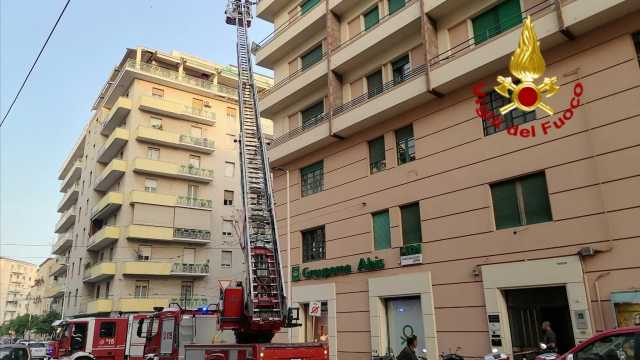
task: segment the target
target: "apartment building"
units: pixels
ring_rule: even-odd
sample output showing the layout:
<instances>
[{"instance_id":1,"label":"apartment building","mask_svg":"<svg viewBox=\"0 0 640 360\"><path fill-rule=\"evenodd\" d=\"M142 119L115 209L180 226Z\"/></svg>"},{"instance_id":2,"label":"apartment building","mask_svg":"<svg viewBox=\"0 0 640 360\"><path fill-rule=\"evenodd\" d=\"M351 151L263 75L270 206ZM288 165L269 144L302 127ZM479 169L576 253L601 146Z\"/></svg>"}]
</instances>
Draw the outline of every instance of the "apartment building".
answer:
<instances>
[{"instance_id":1,"label":"apartment building","mask_svg":"<svg viewBox=\"0 0 640 360\"><path fill-rule=\"evenodd\" d=\"M262 0L257 3L257 16L274 24L275 31L254 50L257 64L274 70L275 86L261 94L261 114L274 120L275 137L269 148L283 261L291 265L288 276L293 303L301 307L303 326L292 331L294 341L328 340L333 359L370 359L372 354L399 353L407 336L416 335L431 360L456 348L466 358L482 358L493 346L517 359L538 345L541 321L552 321L561 351L601 330L640 321L639 301L640 205L640 63L640 5L637 1L543 0L308 0L302 1ZM525 17L530 16L546 62L545 78L557 77L558 93L543 100L554 115L540 109L510 111L498 125L479 118L480 106L495 113L511 101L493 90L499 76L512 76L507 65L519 42ZM321 303L322 313L318 318L307 315L309 303Z\"/></svg>"},{"instance_id":2,"label":"apartment building","mask_svg":"<svg viewBox=\"0 0 640 360\"><path fill-rule=\"evenodd\" d=\"M237 138L238 128L237 95L237 77L235 67L218 65L180 52L163 53L156 50L139 47L127 50L93 105L94 113L62 167L59 176L63 196L58 209L61 215L55 230L60 236L52 251L65 262L55 276L63 281L64 315L146 312L173 302L189 308L217 302L219 280L240 280L244 266L235 229L236 214L240 198ZM259 90L265 90L273 83L268 77L257 76Z\"/></svg>"},{"instance_id":3,"label":"apartment building","mask_svg":"<svg viewBox=\"0 0 640 360\"><path fill-rule=\"evenodd\" d=\"M27 312L26 302L26 298L35 278L36 270L36 265L19 260L4 257L0 257L0 316L1 322L9 321Z\"/></svg>"},{"instance_id":4,"label":"apartment building","mask_svg":"<svg viewBox=\"0 0 640 360\"><path fill-rule=\"evenodd\" d=\"M61 268L65 266L63 262L53 256L44 260L37 268L32 286L27 295L28 305L28 312L35 315L43 315L53 311L60 312L62 308L63 279L58 279L57 273L65 273Z\"/></svg>"}]
</instances>

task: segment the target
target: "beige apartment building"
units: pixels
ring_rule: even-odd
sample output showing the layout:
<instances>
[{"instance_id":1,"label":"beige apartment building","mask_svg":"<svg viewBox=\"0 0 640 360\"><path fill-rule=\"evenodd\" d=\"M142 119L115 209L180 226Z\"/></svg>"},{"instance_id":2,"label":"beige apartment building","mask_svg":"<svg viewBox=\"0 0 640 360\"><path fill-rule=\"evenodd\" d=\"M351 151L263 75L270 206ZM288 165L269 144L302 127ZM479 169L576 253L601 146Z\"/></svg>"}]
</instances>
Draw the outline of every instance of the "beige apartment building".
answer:
<instances>
[{"instance_id":1,"label":"beige apartment building","mask_svg":"<svg viewBox=\"0 0 640 360\"><path fill-rule=\"evenodd\" d=\"M0 257L0 324L9 321L27 312L27 297L36 275L36 270L37 266L31 263L4 257Z\"/></svg>"},{"instance_id":2,"label":"beige apartment building","mask_svg":"<svg viewBox=\"0 0 640 360\"><path fill-rule=\"evenodd\" d=\"M58 274L64 275L65 270L60 269L66 265L57 258L51 257L46 259L38 266L32 286L27 296L28 304L28 312L35 315L44 315L52 311L61 312L62 306L63 285L64 279L58 279Z\"/></svg>"},{"instance_id":3,"label":"beige apartment building","mask_svg":"<svg viewBox=\"0 0 640 360\"><path fill-rule=\"evenodd\" d=\"M293 341L329 341L332 359L370 359L372 354L399 353L407 336L414 334L433 360L440 352L455 351L467 358L478 359L495 347L518 359L539 344L542 321L552 321L561 351L601 330L640 322L640 64L640 2L628 0L471 0L260 0L257 5L257 16L274 24L275 31L255 48L256 64L275 70L275 86L261 94L261 114L274 120L275 137L269 148L283 263L291 258L292 302L301 306L303 326L292 331ZM496 113L511 101L493 90L499 76L511 76L507 64L519 41L523 20L530 15L547 65L543 77L557 77L558 93L543 100L554 112L512 110L496 126L478 117L479 105ZM310 303L321 303L321 317L310 317L306 311ZM473 91L485 93L480 100Z\"/></svg>"},{"instance_id":4,"label":"beige apartment building","mask_svg":"<svg viewBox=\"0 0 640 360\"><path fill-rule=\"evenodd\" d=\"M52 250L64 263L56 273L58 281L63 280L64 316L152 311L154 307L176 302L185 307L195 307L218 301L218 280L242 279L243 260L235 230L236 213L240 197L239 190L238 148L235 142L238 130L236 69L231 66L222 66L176 51L167 54L151 49L140 47L127 50L93 105L94 113L60 171L62 199L57 210L62 213L54 231L60 235ZM271 79L258 75L258 85L261 91L273 85Z\"/></svg>"}]
</instances>

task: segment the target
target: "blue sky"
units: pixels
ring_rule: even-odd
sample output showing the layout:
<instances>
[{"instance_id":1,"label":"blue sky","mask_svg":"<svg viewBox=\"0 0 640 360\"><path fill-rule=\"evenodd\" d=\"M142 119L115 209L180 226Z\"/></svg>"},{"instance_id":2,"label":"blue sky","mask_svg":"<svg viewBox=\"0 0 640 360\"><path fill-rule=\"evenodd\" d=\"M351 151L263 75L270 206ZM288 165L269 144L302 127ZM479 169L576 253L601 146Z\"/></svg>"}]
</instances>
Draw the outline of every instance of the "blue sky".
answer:
<instances>
[{"instance_id":1,"label":"blue sky","mask_svg":"<svg viewBox=\"0 0 640 360\"><path fill-rule=\"evenodd\" d=\"M57 173L91 113L91 106L110 72L123 56L125 49L141 45L165 51L178 50L222 64L236 64L234 28L224 23L224 10L227 0L120 0L98 1L72 0L62 20L0 133L0 255L38 263L50 255L50 247L55 239L54 226L58 218L56 207L61 198ZM4 114L44 40L66 0L1 0L0 6L0 108ZM252 41L260 40L273 30L271 24L256 20L250 34ZM269 74L265 69L259 72Z\"/></svg>"}]
</instances>

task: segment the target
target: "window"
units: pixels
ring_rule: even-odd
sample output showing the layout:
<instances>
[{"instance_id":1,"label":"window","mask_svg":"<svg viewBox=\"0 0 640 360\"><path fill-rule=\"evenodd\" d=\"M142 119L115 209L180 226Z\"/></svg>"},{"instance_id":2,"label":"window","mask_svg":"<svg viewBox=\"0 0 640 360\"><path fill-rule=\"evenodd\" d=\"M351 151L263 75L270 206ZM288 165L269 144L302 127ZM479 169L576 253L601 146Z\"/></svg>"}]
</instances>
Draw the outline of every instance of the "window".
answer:
<instances>
[{"instance_id":1,"label":"window","mask_svg":"<svg viewBox=\"0 0 640 360\"><path fill-rule=\"evenodd\" d=\"M193 296L193 282L191 281L182 281L181 284L181 289L180 296L181 302L183 307L189 306L187 303L192 300Z\"/></svg>"},{"instance_id":2,"label":"window","mask_svg":"<svg viewBox=\"0 0 640 360\"><path fill-rule=\"evenodd\" d=\"M302 196L306 196L314 194L319 192L323 190L323 161L318 162L305 167L300 170L301 174L301 190Z\"/></svg>"},{"instance_id":3,"label":"window","mask_svg":"<svg viewBox=\"0 0 640 360\"><path fill-rule=\"evenodd\" d=\"M146 245L142 245L138 247L137 256L137 260L140 261L150 261L151 259L151 246Z\"/></svg>"},{"instance_id":4,"label":"window","mask_svg":"<svg viewBox=\"0 0 640 360\"><path fill-rule=\"evenodd\" d=\"M638 359L637 355L638 345L636 342L640 340L640 337L633 333L626 334L614 335L602 338L588 345L575 353L574 358L576 360L625 360Z\"/></svg>"},{"instance_id":5,"label":"window","mask_svg":"<svg viewBox=\"0 0 640 360\"><path fill-rule=\"evenodd\" d=\"M221 254L221 267L224 268L231 268L232 266L232 251L229 251L223 250Z\"/></svg>"},{"instance_id":6,"label":"window","mask_svg":"<svg viewBox=\"0 0 640 360\"><path fill-rule=\"evenodd\" d=\"M321 260L325 259L325 230L323 226L319 228L303 231L302 232L303 262L309 262L314 261Z\"/></svg>"},{"instance_id":7,"label":"window","mask_svg":"<svg viewBox=\"0 0 640 360\"><path fill-rule=\"evenodd\" d=\"M152 147L148 147L147 152L147 158L153 160L157 160L159 159L160 149L158 148Z\"/></svg>"},{"instance_id":8,"label":"window","mask_svg":"<svg viewBox=\"0 0 640 360\"><path fill-rule=\"evenodd\" d=\"M135 298L147 298L149 294L149 281L147 280L136 280L135 282L134 295Z\"/></svg>"},{"instance_id":9,"label":"window","mask_svg":"<svg viewBox=\"0 0 640 360\"><path fill-rule=\"evenodd\" d=\"M234 177L235 169L235 163L231 162L225 162L225 177Z\"/></svg>"},{"instance_id":10,"label":"window","mask_svg":"<svg viewBox=\"0 0 640 360\"><path fill-rule=\"evenodd\" d=\"M406 346L406 342L405 338L408 330L410 334L417 336L417 348L421 349L425 347L424 340L424 329L421 302L420 297L401 297L399 298L389 298L385 300L387 327L388 344L390 349L398 351Z\"/></svg>"},{"instance_id":11,"label":"window","mask_svg":"<svg viewBox=\"0 0 640 360\"><path fill-rule=\"evenodd\" d=\"M80 275L82 267L82 260L84 259L80 258L79 259L78 274L79 275Z\"/></svg>"},{"instance_id":12,"label":"window","mask_svg":"<svg viewBox=\"0 0 640 360\"><path fill-rule=\"evenodd\" d=\"M381 70L377 70L377 71L371 74L366 77L368 97L370 98L382 93L383 89L383 85L382 72Z\"/></svg>"},{"instance_id":13,"label":"window","mask_svg":"<svg viewBox=\"0 0 640 360\"><path fill-rule=\"evenodd\" d=\"M407 54L396 60L391 63L392 67L393 77L394 83L400 83L406 80L409 74L411 69L409 55Z\"/></svg>"},{"instance_id":14,"label":"window","mask_svg":"<svg viewBox=\"0 0 640 360\"><path fill-rule=\"evenodd\" d=\"M374 249L379 250L391 248L390 222L389 217L389 210L385 210L372 214L373 227Z\"/></svg>"},{"instance_id":15,"label":"window","mask_svg":"<svg viewBox=\"0 0 640 360\"><path fill-rule=\"evenodd\" d=\"M145 192L157 192L157 190L158 184L156 179L152 178L146 178L145 181L144 185L145 187Z\"/></svg>"},{"instance_id":16,"label":"window","mask_svg":"<svg viewBox=\"0 0 640 360\"><path fill-rule=\"evenodd\" d=\"M369 153L370 171L372 174L383 170L386 168L385 149L384 141L384 137L382 136L369 142Z\"/></svg>"},{"instance_id":17,"label":"window","mask_svg":"<svg viewBox=\"0 0 640 360\"><path fill-rule=\"evenodd\" d=\"M315 47L300 57L301 59L301 69L304 70L317 63L322 60L323 55L323 51L322 44L320 44Z\"/></svg>"},{"instance_id":18,"label":"window","mask_svg":"<svg viewBox=\"0 0 640 360\"><path fill-rule=\"evenodd\" d=\"M319 123L324 113L324 102L325 101L321 100L316 103L301 111L302 127L306 129L315 125Z\"/></svg>"},{"instance_id":19,"label":"window","mask_svg":"<svg viewBox=\"0 0 640 360\"><path fill-rule=\"evenodd\" d=\"M99 333L99 337L102 338L114 338L115 336L116 330L116 326L115 322L103 322L100 324Z\"/></svg>"},{"instance_id":20,"label":"window","mask_svg":"<svg viewBox=\"0 0 640 360\"><path fill-rule=\"evenodd\" d=\"M197 198L199 193L199 185L189 184L187 186L187 197L190 198Z\"/></svg>"},{"instance_id":21,"label":"window","mask_svg":"<svg viewBox=\"0 0 640 360\"><path fill-rule=\"evenodd\" d=\"M187 264L194 264L195 262L195 248L183 248L183 252L182 263Z\"/></svg>"},{"instance_id":22,"label":"window","mask_svg":"<svg viewBox=\"0 0 640 360\"><path fill-rule=\"evenodd\" d=\"M152 97L157 98L163 98L164 96L164 90L160 88L153 87L152 90Z\"/></svg>"},{"instance_id":23,"label":"window","mask_svg":"<svg viewBox=\"0 0 640 360\"><path fill-rule=\"evenodd\" d=\"M189 159L189 163L190 167L199 168L200 168L201 160L200 156L192 155L190 155Z\"/></svg>"},{"instance_id":24,"label":"window","mask_svg":"<svg viewBox=\"0 0 640 360\"><path fill-rule=\"evenodd\" d=\"M312 9L319 3L320 3L320 0L303 0L300 4L300 10L301 14L305 14L306 13Z\"/></svg>"},{"instance_id":25,"label":"window","mask_svg":"<svg viewBox=\"0 0 640 360\"><path fill-rule=\"evenodd\" d=\"M192 101L192 108L193 108L198 111L202 111L204 107L204 101L201 99L193 98Z\"/></svg>"},{"instance_id":26,"label":"window","mask_svg":"<svg viewBox=\"0 0 640 360\"><path fill-rule=\"evenodd\" d=\"M74 306L77 306L78 300L78 291L80 290L76 289L75 288L74 304Z\"/></svg>"},{"instance_id":27,"label":"window","mask_svg":"<svg viewBox=\"0 0 640 360\"><path fill-rule=\"evenodd\" d=\"M636 53L638 57L639 61L640 59L640 31L633 34L632 35L633 40L635 45Z\"/></svg>"},{"instance_id":28,"label":"window","mask_svg":"<svg viewBox=\"0 0 640 360\"><path fill-rule=\"evenodd\" d=\"M491 190L496 229L501 229L551 221L552 218L546 180L544 172L506 181L491 185Z\"/></svg>"},{"instance_id":29,"label":"window","mask_svg":"<svg viewBox=\"0 0 640 360\"><path fill-rule=\"evenodd\" d=\"M401 213L402 230L403 240L403 245L413 244L422 242L421 227L420 210L418 202L413 204L407 205L400 207Z\"/></svg>"},{"instance_id":30,"label":"window","mask_svg":"<svg viewBox=\"0 0 640 360\"><path fill-rule=\"evenodd\" d=\"M320 301L320 316L311 316L309 309L310 303L302 304L302 311L304 315L304 326L305 342L317 342L321 341L325 342L328 341L328 301Z\"/></svg>"},{"instance_id":31,"label":"window","mask_svg":"<svg viewBox=\"0 0 640 360\"><path fill-rule=\"evenodd\" d=\"M106 284L105 293L105 298L109 298L110 288L110 282L109 280Z\"/></svg>"},{"instance_id":32,"label":"window","mask_svg":"<svg viewBox=\"0 0 640 360\"><path fill-rule=\"evenodd\" d=\"M389 13L390 15L396 12L404 7L405 5L406 0L389 0Z\"/></svg>"},{"instance_id":33,"label":"window","mask_svg":"<svg viewBox=\"0 0 640 360\"><path fill-rule=\"evenodd\" d=\"M398 164L401 165L415 160L415 140L412 125L396 130L395 134L396 136L396 141Z\"/></svg>"},{"instance_id":34,"label":"window","mask_svg":"<svg viewBox=\"0 0 640 360\"><path fill-rule=\"evenodd\" d=\"M378 24L379 20L379 10L378 6L376 6L371 9L365 13L363 14L364 22L364 29L365 31Z\"/></svg>"},{"instance_id":35,"label":"window","mask_svg":"<svg viewBox=\"0 0 640 360\"><path fill-rule=\"evenodd\" d=\"M157 117L151 116L150 119L150 126L155 129L161 130L163 129L162 124L162 119Z\"/></svg>"},{"instance_id":36,"label":"window","mask_svg":"<svg viewBox=\"0 0 640 360\"><path fill-rule=\"evenodd\" d=\"M497 127L490 121L483 120L484 135L487 136L500 132L510 127L530 122L536 120L536 112L532 111L526 112L516 108L501 117L503 121ZM494 114L500 114L500 108L505 105L511 102L510 98L506 98L499 94L494 90L486 95L483 99L486 106L487 110Z\"/></svg>"},{"instance_id":37,"label":"window","mask_svg":"<svg viewBox=\"0 0 640 360\"><path fill-rule=\"evenodd\" d=\"M203 130L201 127L195 126L191 126L191 131L190 133L192 137L199 138L203 138Z\"/></svg>"},{"instance_id":38,"label":"window","mask_svg":"<svg viewBox=\"0 0 640 360\"><path fill-rule=\"evenodd\" d=\"M472 20L475 44L477 45L516 26L522 22L522 18L520 4L520 0L507 0L486 11L473 19Z\"/></svg>"},{"instance_id":39,"label":"window","mask_svg":"<svg viewBox=\"0 0 640 360\"><path fill-rule=\"evenodd\" d=\"M233 191L225 190L224 193L224 205L231 206L233 205L233 201L234 195Z\"/></svg>"},{"instance_id":40,"label":"window","mask_svg":"<svg viewBox=\"0 0 640 360\"><path fill-rule=\"evenodd\" d=\"M233 222L230 220L223 220L223 226L222 235L224 236L228 236L228 237L232 236L233 228Z\"/></svg>"},{"instance_id":41,"label":"window","mask_svg":"<svg viewBox=\"0 0 640 360\"><path fill-rule=\"evenodd\" d=\"M228 124L228 125L230 128L234 128L237 124L236 123L236 109L234 108L228 107L226 111L226 116Z\"/></svg>"}]
</instances>

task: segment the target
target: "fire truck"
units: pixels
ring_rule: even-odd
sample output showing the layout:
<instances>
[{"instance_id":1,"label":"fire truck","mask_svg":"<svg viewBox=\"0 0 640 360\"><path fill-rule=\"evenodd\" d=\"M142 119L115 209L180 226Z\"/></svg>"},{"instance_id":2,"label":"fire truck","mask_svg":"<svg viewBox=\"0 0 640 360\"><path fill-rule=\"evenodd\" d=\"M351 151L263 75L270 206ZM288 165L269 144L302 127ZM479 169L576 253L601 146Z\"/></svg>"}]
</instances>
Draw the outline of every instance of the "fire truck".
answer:
<instances>
[{"instance_id":1,"label":"fire truck","mask_svg":"<svg viewBox=\"0 0 640 360\"><path fill-rule=\"evenodd\" d=\"M134 325L140 320L145 318L145 315L131 315L124 317L90 317L56 321L53 325L57 330L54 340L49 344L48 355L51 359L77 360L87 360L91 359L106 360L118 360L123 359L142 360L145 342L145 338L136 336Z\"/></svg>"}]
</instances>

